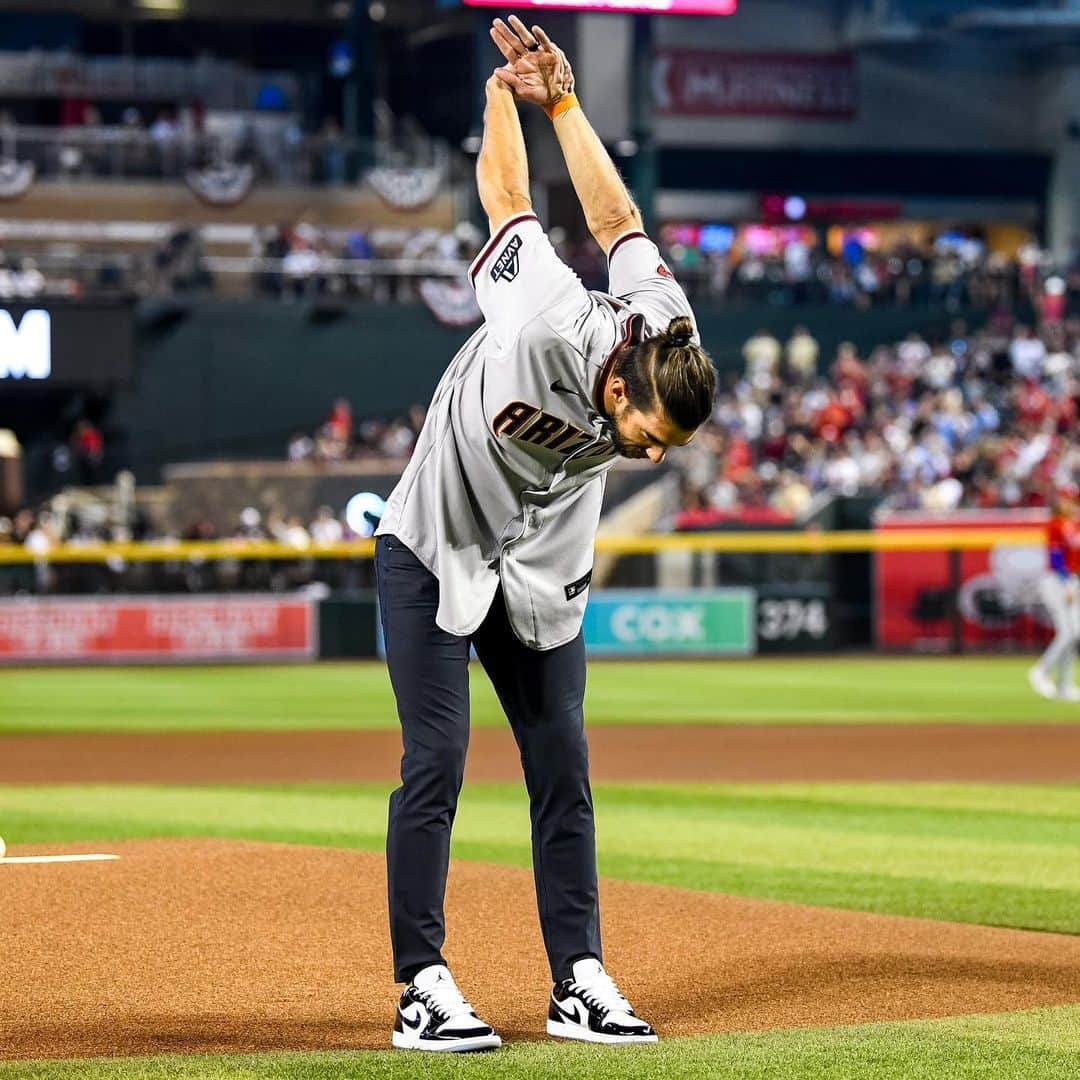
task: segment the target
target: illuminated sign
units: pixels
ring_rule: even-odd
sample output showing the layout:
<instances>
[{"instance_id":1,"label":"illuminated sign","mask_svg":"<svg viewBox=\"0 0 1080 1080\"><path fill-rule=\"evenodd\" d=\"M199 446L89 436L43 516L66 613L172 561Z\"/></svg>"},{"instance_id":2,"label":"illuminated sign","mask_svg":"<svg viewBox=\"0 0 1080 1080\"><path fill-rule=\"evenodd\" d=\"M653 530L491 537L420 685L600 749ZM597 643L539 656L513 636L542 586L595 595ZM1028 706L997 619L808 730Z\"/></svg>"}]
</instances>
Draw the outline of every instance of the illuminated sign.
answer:
<instances>
[{"instance_id":1,"label":"illuminated sign","mask_svg":"<svg viewBox=\"0 0 1080 1080\"><path fill-rule=\"evenodd\" d=\"M18 320L9 311L0 309L0 379L9 378L47 379L52 371L52 321L49 313L41 309L26 310Z\"/></svg>"},{"instance_id":2,"label":"illuminated sign","mask_svg":"<svg viewBox=\"0 0 1080 1080\"><path fill-rule=\"evenodd\" d=\"M662 114L692 116L775 116L849 120L855 116L858 103L858 70L852 53L750 53L727 51L660 48L654 53L653 90L657 110Z\"/></svg>"},{"instance_id":3,"label":"illuminated sign","mask_svg":"<svg viewBox=\"0 0 1080 1080\"><path fill-rule=\"evenodd\" d=\"M41 306L42 301L0 300L0 393L6 397L14 395L34 395L62 387L114 387L129 384L134 375L136 361L135 306L128 300L67 302L50 298L47 310Z\"/></svg>"},{"instance_id":4,"label":"illuminated sign","mask_svg":"<svg viewBox=\"0 0 1080 1080\"><path fill-rule=\"evenodd\" d=\"M738 0L516 0L508 3L504 0L464 0L465 6L494 6L503 8L554 9L570 9L582 11L638 12L643 13L697 15L732 15L736 12Z\"/></svg>"}]
</instances>

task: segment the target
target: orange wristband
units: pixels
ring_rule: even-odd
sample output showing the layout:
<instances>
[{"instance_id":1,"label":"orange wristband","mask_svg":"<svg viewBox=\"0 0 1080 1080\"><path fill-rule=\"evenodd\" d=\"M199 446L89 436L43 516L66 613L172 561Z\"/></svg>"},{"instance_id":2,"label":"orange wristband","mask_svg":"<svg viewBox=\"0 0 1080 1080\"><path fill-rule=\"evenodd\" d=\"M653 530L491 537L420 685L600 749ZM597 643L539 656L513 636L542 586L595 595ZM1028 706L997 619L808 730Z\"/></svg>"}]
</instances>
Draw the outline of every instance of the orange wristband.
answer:
<instances>
[{"instance_id":1,"label":"orange wristband","mask_svg":"<svg viewBox=\"0 0 1080 1080\"><path fill-rule=\"evenodd\" d=\"M575 107L580 107L580 104L575 94L571 92L561 97L554 105L544 108L548 115L553 121L564 113Z\"/></svg>"}]
</instances>

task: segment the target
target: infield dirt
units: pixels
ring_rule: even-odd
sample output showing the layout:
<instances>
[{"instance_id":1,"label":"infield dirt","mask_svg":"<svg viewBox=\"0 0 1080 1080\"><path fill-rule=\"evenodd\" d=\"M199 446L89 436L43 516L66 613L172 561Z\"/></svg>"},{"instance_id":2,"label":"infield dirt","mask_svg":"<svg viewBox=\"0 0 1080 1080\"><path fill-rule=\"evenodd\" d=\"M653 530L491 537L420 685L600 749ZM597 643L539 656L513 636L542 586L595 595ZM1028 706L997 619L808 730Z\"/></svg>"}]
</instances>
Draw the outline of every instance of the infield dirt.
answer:
<instances>
[{"instance_id":1,"label":"infield dirt","mask_svg":"<svg viewBox=\"0 0 1080 1080\"><path fill-rule=\"evenodd\" d=\"M669 725L597 726L589 729L591 775L595 781L812 781L821 780L1080 781L1080 725L925 725L761 725L735 726ZM79 734L20 734L0 737L0 783L134 782L197 783L395 780L400 765L401 737L397 730L377 731L235 732ZM473 780L521 780L518 752L509 728L478 728L472 732L466 775Z\"/></svg>"},{"instance_id":2,"label":"infield dirt","mask_svg":"<svg viewBox=\"0 0 1080 1080\"><path fill-rule=\"evenodd\" d=\"M382 859L376 855L325 848L216 841L155 841L111 844L50 846L50 851L112 850L118 862L0 866L0 1058L25 1058L387 1046L396 990L390 979ZM1080 938L809 907L604 880L602 898L608 964L641 1010L667 1035L916 1018L1005 1010L1080 1001ZM447 957L478 1010L511 1039L542 1039L549 983L537 925L531 875L524 870L457 862L450 873ZM42 849L22 846L11 854L34 854Z\"/></svg>"}]
</instances>

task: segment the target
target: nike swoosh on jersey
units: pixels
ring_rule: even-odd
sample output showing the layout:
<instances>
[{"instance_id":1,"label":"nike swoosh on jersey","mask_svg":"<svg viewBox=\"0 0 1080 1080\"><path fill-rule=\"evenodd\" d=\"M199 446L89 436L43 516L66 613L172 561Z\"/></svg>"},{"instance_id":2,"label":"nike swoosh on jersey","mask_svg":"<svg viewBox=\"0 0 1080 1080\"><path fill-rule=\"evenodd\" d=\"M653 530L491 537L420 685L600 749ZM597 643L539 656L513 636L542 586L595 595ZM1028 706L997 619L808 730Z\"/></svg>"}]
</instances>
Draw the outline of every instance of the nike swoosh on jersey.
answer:
<instances>
[{"instance_id":1,"label":"nike swoosh on jersey","mask_svg":"<svg viewBox=\"0 0 1080 1080\"><path fill-rule=\"evenodd\" d=\"M574 396L578 396L576 391L566 386L558 378L550 383L550 388L555 392Z\"/></svg>"}]
</instances>

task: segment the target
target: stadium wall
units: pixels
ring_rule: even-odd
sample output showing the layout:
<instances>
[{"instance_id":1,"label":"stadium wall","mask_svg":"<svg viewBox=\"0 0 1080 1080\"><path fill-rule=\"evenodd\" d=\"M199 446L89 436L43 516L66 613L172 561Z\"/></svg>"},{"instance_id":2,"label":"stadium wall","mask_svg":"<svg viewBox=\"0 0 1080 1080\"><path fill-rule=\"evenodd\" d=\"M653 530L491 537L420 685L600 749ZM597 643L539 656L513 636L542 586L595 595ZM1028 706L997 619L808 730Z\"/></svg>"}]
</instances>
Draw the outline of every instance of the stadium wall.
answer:
<instances>
[{"instance_id":1,"label":"stadium wall","mask_svg":"<svg viewBox=\"0 0 1080 1080\"><path fill-rule=\"evenodd\" d=\"M209 301L193 305L179 316L142 329L135 385L117 394L108 425L127 441L119 453L142 481L157 480L164 464L212 458L282 458L291 432L314 430L336 397L349 398L356 416L399 414L415 403L426 403L448 362L469 332L441 326L424 306L356 304L325 318L307 304ZM811 327L827 357L841 341L850 340L865 351L917 329L934 336L946 333L951 320L960 316L976 324L984 317L980 312L885 309L862 312L833 307L712 307L697 305L702 336L722 372L740 371L742 343L763 325L784 339L798 323Z\"/></svg>"}]
</instances>

